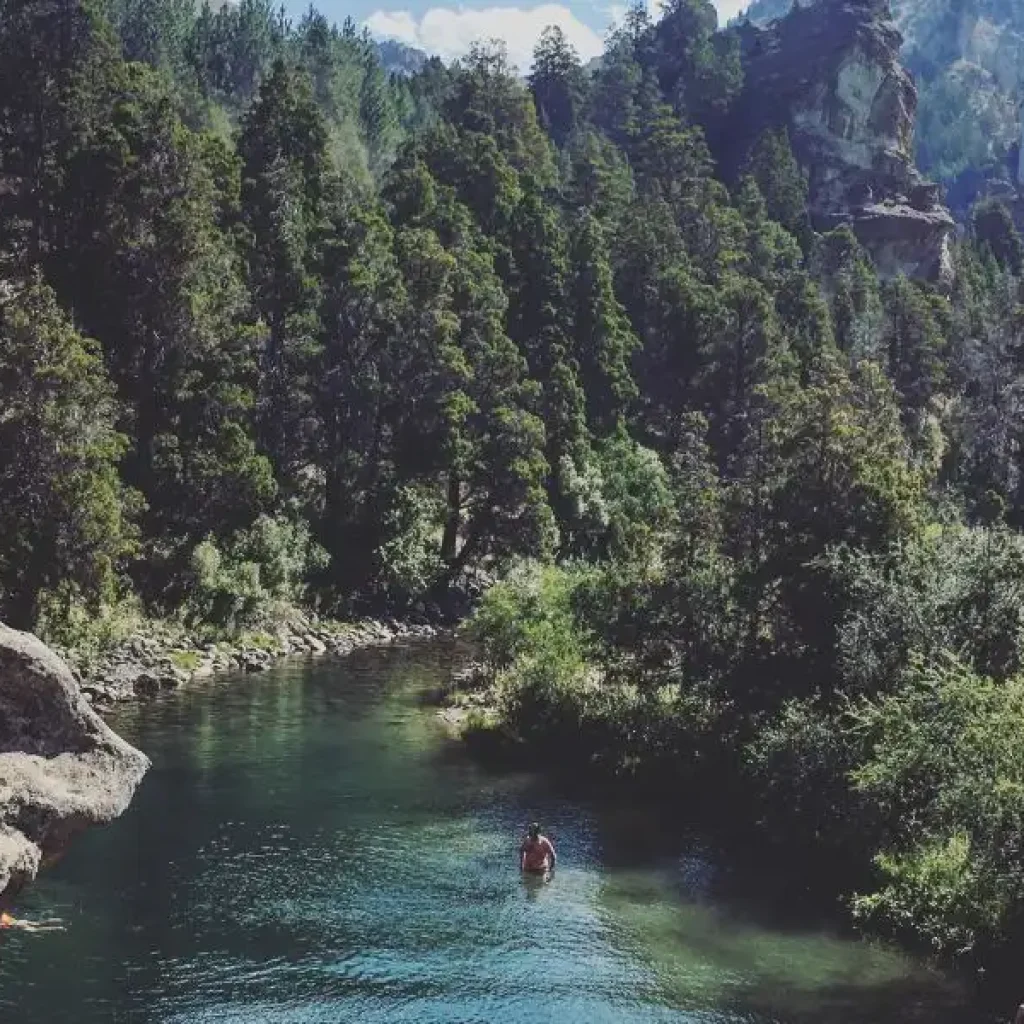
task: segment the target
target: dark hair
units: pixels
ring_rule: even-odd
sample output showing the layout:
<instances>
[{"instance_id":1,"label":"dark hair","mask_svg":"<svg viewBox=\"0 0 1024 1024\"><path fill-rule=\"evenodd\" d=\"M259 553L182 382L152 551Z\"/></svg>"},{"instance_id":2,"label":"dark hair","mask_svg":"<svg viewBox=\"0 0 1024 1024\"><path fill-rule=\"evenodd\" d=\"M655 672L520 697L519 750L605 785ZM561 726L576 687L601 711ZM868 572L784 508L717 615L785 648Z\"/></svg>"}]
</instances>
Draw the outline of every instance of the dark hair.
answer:
<instances>
[{"instance_id":1,"label":"dark hair","mask_svg":"<svg viewBox=\"0 0 1024 1024\"><path fill-rule=\"evenodd\" d=\"M531 837L535 837L539 835L541 830L539 823L534 822L530 824L528 829L528 833Z\"/></svg>"}]
</instances>

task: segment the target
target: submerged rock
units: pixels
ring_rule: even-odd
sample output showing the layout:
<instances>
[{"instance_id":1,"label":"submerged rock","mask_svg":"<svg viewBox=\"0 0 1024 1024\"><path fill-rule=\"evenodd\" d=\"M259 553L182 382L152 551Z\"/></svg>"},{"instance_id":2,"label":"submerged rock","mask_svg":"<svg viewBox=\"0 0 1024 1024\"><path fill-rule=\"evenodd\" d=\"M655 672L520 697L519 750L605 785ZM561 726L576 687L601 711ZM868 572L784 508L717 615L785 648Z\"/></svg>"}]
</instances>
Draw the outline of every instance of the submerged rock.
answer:
<instances>
[{"instance_id":1,"label":"submerged rock","mask_svg":"<svg viewBox=\"0 0 1024 1024\"><path fill-rule=\"evenodd\" d=\"M67 665L37 638L0 626L0 897L33 880L42 861L59 853L73 835L89 825L108 823L124 812L149 766L147 757L116 735L91 708Z\"/></svg>"}]
</instances>

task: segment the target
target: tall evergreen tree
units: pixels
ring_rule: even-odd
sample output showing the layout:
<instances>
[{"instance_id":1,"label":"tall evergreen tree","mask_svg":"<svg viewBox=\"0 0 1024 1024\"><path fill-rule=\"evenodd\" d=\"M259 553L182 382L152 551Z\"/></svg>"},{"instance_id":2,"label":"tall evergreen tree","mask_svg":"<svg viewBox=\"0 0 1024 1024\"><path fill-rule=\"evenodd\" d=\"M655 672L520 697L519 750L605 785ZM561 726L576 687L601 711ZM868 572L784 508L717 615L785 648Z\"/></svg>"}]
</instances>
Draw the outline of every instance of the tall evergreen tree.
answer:
<instances>
[{"instance_id":1,"label":"tall evergreen tree","mask_svg":"<svg viewBox=\"0 0 1024 1024\"><path fill-rule=\"evenodd\" d=\"M623 309L615 295L611 268L603 231L597 219L591 213L584 213L575 226L570 244L570 281L569 286L575 356L580 369L580 383L586 397L589 424L594 434L607 435L618 423L624 423L631 403L637 395L631 367L631 358L638 343Z\"/></svg>"},{"instance_id":2,"label":"tall evergreen tree","mask_svg":"<svg viewBox=\"0 0 1024 1024\"><path fill-rule=\"evenodd\" d=\"M586 80L580 57L559 26L549 26L543 33L534 51L534 62L529 81L540 121L559 147L563 147L577 129L586 101Z\"/></svg>"},{"instance_id":3,"label":"tall evergreen tree","mask_svg":"<svg viewBox=\"0 0 1024 1024\"><path fill-rule=\"evenodd\" d=\"M325 206L330 188L326 125L312 99L308 81L279 62L261 88L259 98L244 119L238 147L243 161L242 199L248 238L248 275L256 306L268 328L261 369L261 435L283 478L295 486L297 476L309 456L313 429L311 376L318 345L320 290L317 266Z\"/></svg>"},{"instance_id":4,"label":"tall evergreen tree","mask_svg":"<svg viewBox=\"0 0 1024 1024\"><path fill-rule=\"evenodd\" d=\"M95 343L82 339L58 308L54 295L35 272L23 276L0 281L0 584L0 618L16 628L34 630L47 600L57 604L48 611L59 616L70 603L84 599L93 610L116 593L117 574L134 538L128 518L133 503L117 474L128 440L116 431L117 400Z\"/></svg>"}]
</instances>

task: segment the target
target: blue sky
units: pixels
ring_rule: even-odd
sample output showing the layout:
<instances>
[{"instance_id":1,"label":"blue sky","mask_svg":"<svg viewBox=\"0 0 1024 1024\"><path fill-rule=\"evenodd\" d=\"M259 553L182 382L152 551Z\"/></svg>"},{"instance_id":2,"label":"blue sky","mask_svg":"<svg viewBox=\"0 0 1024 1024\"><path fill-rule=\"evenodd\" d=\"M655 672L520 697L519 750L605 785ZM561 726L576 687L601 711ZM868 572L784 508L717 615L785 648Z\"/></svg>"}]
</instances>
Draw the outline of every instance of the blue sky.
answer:
<instances>
[{"instance_id":1,"label":"blue sky","mask_svg":"<svg viewBox=\"0 0 1024 1024\"><path fill-rule=\"evenodd\" d=\"M450 59L460 55L476 39L498 37L506 39L512 61L527 71L530 53L542 29L552 23L560 24L582 55L588 59L600 51L602 38L609 27L622 12L625 0L552 0L470 0L460 3L455 0L318 0L313 4L332 20L341 21L348 15L380 36L392 37ZM714 0L724 21L746 6L747 0ZM285 0L290 12L299 16L308 6L308 0ZM652 9L656 10L661 0L649 0Z\"/></svg>"}]
</instances>

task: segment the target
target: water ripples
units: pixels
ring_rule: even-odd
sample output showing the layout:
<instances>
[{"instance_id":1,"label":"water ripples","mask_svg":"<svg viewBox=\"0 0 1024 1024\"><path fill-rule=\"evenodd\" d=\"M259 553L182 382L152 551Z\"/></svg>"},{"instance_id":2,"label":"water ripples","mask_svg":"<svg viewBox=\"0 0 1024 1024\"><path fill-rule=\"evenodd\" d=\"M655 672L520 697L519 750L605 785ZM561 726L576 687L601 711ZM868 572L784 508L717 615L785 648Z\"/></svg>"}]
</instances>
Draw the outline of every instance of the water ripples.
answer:
<instances>
[{"instance_id":1,"label":"water ripples","mask_svg":"<svg viewBox=\"0 0 1024 1024\"><path fill-rule=\"evenodd\" d=\"M0 1008L21 1024L321 1024L537 1024L775 1024L818 1020L825 1007L831 1024L861 1024L849 979L864 978L863 988L913 984L945 1005L949 993L910 962L819 936L779 935L723 916L716 907L713 860L697 848L632 865L630 853L638 817L615 829L588 808L553 794L535 778L494 775L447 753L436 722L415 697L442 670L429 658L397 653L355 661L345 668L285 669L258 680L239 680L127 712L122 727L153 757L155 768L129 814L114 826L88 834L31 895L26 914L60 913L72 926L66 934L43 937L12 936L0 950ZM557 841L562 865L550 883L521 879L516 868L517 837L524 823L538 816Z\"/></svg>"}]
</instances>

